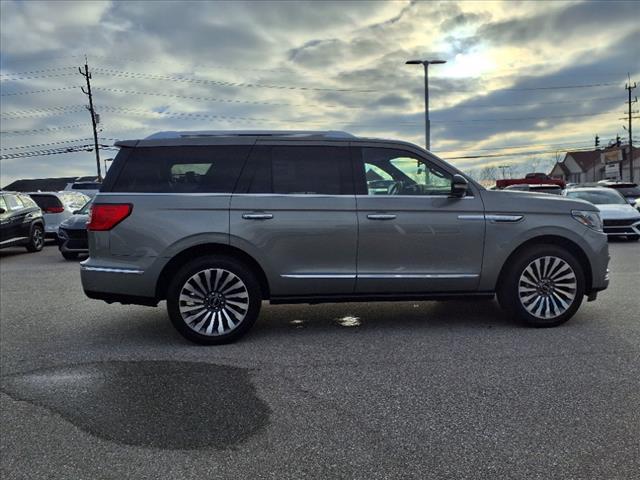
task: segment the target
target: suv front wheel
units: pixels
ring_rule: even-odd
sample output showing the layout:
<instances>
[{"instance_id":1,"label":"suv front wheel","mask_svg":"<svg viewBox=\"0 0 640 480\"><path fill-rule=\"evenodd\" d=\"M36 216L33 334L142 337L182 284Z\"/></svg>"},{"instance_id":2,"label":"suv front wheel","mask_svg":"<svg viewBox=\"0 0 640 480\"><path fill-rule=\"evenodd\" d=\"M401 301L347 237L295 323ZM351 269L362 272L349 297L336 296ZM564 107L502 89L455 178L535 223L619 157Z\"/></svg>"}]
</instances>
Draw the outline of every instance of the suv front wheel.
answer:
<instances>
[{"instance_id":1,"label":"suv front wheel","mask_svg":"<svg viewBox=\"0 0 640 480\"><path fill-rule=\"evenodd\" d=\"M500 282L497 294L500 305L524 324L535 327L551 327L559 325L570 319L581 305L585 290L584 272L580 264L573 255L564 248L554 245L535 245L520 252L507 268Z\"/></svg>"},{"instance_id":2,"label":"suv front wheel","mask_svg":"<svg viewBox=\"0 0 640 480\"><path fill-rule=\"evenodd\" d=\"M260 287L252 271L242 263L225 256L211 255L195 259L182 267L173 278L167 291L167 307L172 324L187 339L197 343L209 345L228 343L236 340L246 333L256 321L261 305Z\"/></svg>"}]
</instances>

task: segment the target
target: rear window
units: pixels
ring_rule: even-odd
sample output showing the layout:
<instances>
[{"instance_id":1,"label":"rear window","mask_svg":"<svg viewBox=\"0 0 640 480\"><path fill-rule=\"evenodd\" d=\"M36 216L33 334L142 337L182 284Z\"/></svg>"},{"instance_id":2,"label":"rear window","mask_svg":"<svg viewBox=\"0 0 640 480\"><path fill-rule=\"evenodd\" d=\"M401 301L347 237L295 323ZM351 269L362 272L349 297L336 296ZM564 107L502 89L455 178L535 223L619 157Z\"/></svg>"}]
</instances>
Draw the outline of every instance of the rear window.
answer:
<instances>
[{"instance_id":1,"label":"rear window","mask_svg":"<svg viewBox=\"0 0 640 480\"><path fill-rule=\"evenodd\" d=\"M115 192L177 193L232 193L245 160L250 150L251 146L235 146L197 147L155 147L135 148L130 151L121 170L110 191Z\"/></svg>"},{"instance_id":2,"label":"rear window","mask_svg":"<svg viewBox=\"0 0 640 480\"><path fill-rule=\"evenodd\" d=\"M43 210L51 208L59 208L64 206L58 197L54 195L44 194L31 194L30 196L41 209Z\"/></svg>"}]
</instances>

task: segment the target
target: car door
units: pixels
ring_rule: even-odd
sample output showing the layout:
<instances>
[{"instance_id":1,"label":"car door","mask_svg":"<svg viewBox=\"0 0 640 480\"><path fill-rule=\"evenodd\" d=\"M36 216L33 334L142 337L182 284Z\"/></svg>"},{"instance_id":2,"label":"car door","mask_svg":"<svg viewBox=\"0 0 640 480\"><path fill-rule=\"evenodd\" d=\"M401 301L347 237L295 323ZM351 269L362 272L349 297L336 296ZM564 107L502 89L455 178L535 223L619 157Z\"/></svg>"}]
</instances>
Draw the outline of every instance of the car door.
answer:
<instances>
[{"instance_id":1,"label":"car door","mask_svg":"<svg viewBox=\"0 0 640 480\"><path fill-rule=\"evenodd\" d=\"M477 287L482 266L485 226L483 203L472 184L467 195L461 198L454 198L450 196L452 173L443 162L428 158L416 151L395 147L385 147L373 145L353 149L359 231L356 292L376 294L387 293L426 293L460 291L474 291Z\"/></svg>"},{"instance_id":2,"label":"car door","mask_svg":"<svg viewBox=\"0 0 640 480\"><path fill-rule=\"evenodd\" d=\"M260 263L267 275L272 297L285 297L344 294L352 294L355 286L357 238L357 224L351 167L348 144L338 145L331 142L283 142L263 140L258 142L252 152L231 201L230 216L230 243L249 253Z\"/></svg>"},{"instance_id":3,"label":"car door","mask_svg":"<svg viewBox=\"0 0 640 480\"><path fill-rule=\"evenodd\" d=\"M0 194L0 208L2 213L0 213L0 245L4 242L8 242L10 240L11 230L11 213L6 203L5 196Z\"/></svg>"},{"instance_id":4,"label":"car door","mask_svg":"<svg viewBox=\"0 0 640 480\"><path fill-rule=\"evenodd\" d=\"M2 240L7 242L22 238L28 238L28 234L23 233L22 228L27 212L19 198L13 194L5 194L4 198L6 205L7 212L2 217L2 224L3 236Z\"/></svg>"}]
</instances>

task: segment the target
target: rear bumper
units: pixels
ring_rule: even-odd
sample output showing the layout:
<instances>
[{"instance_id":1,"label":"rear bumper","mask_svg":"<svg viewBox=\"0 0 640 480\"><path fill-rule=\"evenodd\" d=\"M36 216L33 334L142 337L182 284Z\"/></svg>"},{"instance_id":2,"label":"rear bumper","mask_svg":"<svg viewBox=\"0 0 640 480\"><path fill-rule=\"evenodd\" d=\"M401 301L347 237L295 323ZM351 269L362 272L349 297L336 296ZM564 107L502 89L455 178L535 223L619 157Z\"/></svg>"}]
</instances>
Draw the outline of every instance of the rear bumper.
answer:
<instances>
[{"instance_id":1,"label":"rear bumper","mask_svg":"<svg viewBox=\"0 0 640 480\"><path fill-rule=\"evenodd\" d=\"M96 263L91 257L80 263L80 275L84 292L90 298L103 300L109 303L116 302L128 304L157 305L158 301L155 295L155 288L158 274L153 273L153 269L145 270L129 263L121 262L117 264L103 265Z\"/></svg>"}]
</instances>

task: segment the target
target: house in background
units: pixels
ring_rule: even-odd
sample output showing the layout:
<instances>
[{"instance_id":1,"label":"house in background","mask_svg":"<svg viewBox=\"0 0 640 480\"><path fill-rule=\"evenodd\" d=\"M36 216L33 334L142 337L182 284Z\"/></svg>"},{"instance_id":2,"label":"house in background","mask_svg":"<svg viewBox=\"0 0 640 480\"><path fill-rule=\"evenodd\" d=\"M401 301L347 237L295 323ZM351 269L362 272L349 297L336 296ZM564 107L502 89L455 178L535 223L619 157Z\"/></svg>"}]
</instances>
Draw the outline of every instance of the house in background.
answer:
<instances>
[{"instance_id":1,"label":"house in background","mask_svg":"<svg viewBox=\"0 0 640 480\"><path fill-rule=\"evenodd\" d=\"M562 179L569 183L584 183L595 182L606 179L626 181L630 180L628 144L589 151L567 152L562 160L558 161L549 174L552 178ZM640 182L640 149L634 146L633 175L633 181Z\"/></svg>"}]
</instances>

